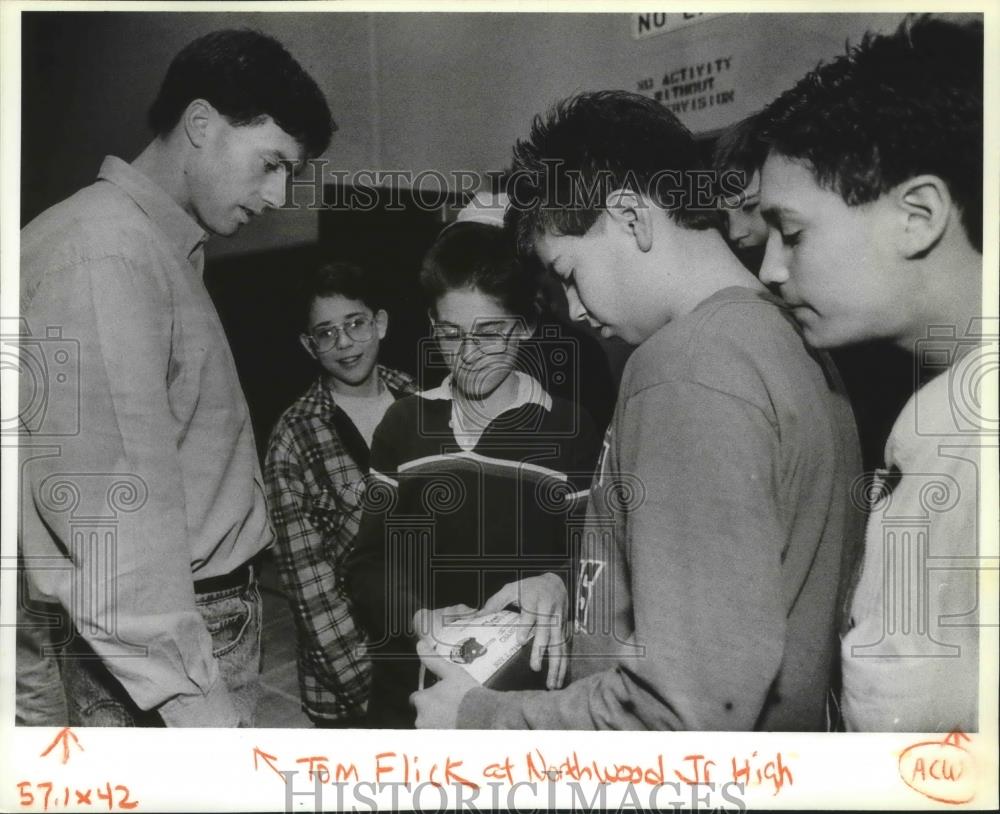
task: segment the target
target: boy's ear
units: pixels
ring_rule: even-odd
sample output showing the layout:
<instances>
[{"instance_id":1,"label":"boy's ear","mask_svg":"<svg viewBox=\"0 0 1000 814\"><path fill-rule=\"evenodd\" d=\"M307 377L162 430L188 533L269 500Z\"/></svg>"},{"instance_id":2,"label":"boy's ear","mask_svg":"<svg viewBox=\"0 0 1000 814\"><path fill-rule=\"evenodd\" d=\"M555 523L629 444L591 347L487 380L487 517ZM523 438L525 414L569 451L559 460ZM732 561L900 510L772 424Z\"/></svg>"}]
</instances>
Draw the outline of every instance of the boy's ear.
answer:
<instances>
[{"instance_id":1,"label":"boy's ear","mask_svg":"<svg viewBox=\"0 0 1000 814\"><path fill-rule=\"evenodd\" d=\"M299 340L302 346L310 357L315 360L318 358L307 334L301 333L299 336Z\"/></svg>"},{"instance_id":2,"label":"boy's ear","mask_svg":"<svg viewBox=\"0 0 1000 814\"><path fill-rule=\"evenodd\" d=\"M520 322L514 333L520 340L528 340L533 336L541 318L541 306L537 298L528 317L518 321Z\"/></svg>"},{"instance_id":3,"label":"boy's ear","mask_svg":"<svg viewBox=\"0 0 1000 814\"><path fill-rule=\"evenodd\" d=\"M901 253L908 259L914 259L927 254L941 239L954 212L954 204L945 182L938 176L927 174L913 177L898 185L893 192L895 201L902 218L902 229L899 236Z\"/></svg>"},{"instance_id":4,"label":"boy's ear","mask_svg":"<svg viewBox=\"0 0 1000 814\"><path fill-rule=\"evenodd\" d=\"M188 140L194 147L202 147L208 140L213 119L219 115L215 108L207 101L199 98L191 101L183 112L181 122Z\"/></svg>"},{"instance_id":5,"label":"boy's ear","mask_svg":"<svg viewBox=\"0 0 1000 814\"><path fill-rule=\"evenodd\" d=\"M608 195L605 202L606 210L611 221L621 227L630 231L639 249L643 252L647 252L651 249L653 240L652 217L652 205L648 200L629 189L616 189Z\"/></svg>"},{"instance_id":6,"label":"boy's ear","mask_svg":"<svg viewBox=\"0 0 1000 814\"><path fill-rule=\"evenodd\" d=\"M378 339L381 340L386 337L389 321L388 313L383 309L379 309L374 316L374 323L376 327Z\"/></svg>"}]
</instances>

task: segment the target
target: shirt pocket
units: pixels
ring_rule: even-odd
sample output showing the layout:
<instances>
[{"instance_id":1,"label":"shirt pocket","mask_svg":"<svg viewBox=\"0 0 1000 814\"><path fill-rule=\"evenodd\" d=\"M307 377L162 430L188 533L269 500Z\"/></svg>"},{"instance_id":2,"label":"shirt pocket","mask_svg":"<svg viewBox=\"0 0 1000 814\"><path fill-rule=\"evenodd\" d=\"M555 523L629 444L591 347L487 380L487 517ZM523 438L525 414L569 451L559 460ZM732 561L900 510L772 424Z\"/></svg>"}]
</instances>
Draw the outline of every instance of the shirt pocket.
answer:
<instances>
[{"instance_id":1,"label":"shirt pocket","mask_svg":"<svg viewBox=\"0 0 1000 814\"><path fill-rule=\"evenodd\" d=\"M311 496L307 510L309 519L313 526L318 529L325 535L335 535L343 524L344 520L344 507L336 495L328 486L324 486L321 491Z\"/></svg>"}]
</instances>

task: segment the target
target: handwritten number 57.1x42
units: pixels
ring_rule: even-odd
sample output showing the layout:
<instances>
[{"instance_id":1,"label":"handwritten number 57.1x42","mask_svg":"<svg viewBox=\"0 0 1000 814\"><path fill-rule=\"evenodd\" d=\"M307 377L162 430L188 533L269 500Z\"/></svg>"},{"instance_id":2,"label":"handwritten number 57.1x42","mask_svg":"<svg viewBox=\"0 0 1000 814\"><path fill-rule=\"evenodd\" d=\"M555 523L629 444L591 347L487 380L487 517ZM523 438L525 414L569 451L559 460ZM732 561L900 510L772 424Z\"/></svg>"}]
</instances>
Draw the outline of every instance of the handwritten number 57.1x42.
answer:
<instances>
[{"instance_id":1,"label":"handwritten number 57.1x42","mask_svg":"<svg viewBox=\"0 0 1000 814\"><path fill-rule=\"evenodd\" d=\"M33 782L23 781L17 784L19 795L19 803L21 807L36 807L40 802L43 811L49 811L60 808L78 808L82 806L107 806L107 811L122 810L131 810L138 807L139 801L131 799L129 788L120 784L112 786L110 782L91 788L74 788L68 787L56 788L54 783L50 781Z\"/></svg>"}]
</instances>

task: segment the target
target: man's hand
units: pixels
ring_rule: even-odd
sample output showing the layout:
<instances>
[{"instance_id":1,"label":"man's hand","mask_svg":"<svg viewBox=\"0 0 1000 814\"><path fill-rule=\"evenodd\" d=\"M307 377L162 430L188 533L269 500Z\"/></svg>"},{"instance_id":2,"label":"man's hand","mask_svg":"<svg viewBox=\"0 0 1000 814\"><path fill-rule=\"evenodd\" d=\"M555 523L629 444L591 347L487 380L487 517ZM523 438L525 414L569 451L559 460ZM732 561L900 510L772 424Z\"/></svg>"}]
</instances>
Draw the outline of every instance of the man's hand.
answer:
<instances>
[{"instance_id":1,"label":"man's hand","mask_svg":"<svg viewBox=\"0 0 1000 814\"><path fill-rule=\"evenodd\" d=\"M451 663L436 652L433 641L427 638L421 638L417 644L417 652L427 670L434 673L439 680L431 687L411 694L410 703L416 708L416 727L427 729L457 729L457 720L459 707L467 692L479 684L459 665Z\"/></svg>"},{"instance_id":2,"label":"man's hand","mask_svg":"<svg viewBox=\"0 0 1000 814\"><path fill-rule=\"evenodd\" d=\"M546 685L549 690L560 688L564 681L568 663L568 654L566 621L568 613L568 594L562 580L552 572L507 584L484 604L481 615L497 612L512 604L520 608L518 641L523 643L534 633L530 662L531 668L538 673L542 668L543 655L548 657L548 670Z\"/></svg>"}]
</instances>

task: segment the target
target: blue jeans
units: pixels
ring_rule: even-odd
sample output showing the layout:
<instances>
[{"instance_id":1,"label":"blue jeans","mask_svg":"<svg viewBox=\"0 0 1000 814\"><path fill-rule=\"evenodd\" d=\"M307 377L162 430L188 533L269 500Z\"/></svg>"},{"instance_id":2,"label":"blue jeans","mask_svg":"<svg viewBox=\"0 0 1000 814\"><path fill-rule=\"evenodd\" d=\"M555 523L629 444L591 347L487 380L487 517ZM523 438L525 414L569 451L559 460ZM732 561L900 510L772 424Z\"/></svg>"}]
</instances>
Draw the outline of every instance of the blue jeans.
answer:
<instances>
[{"instance_id":1,"label":"blue jeans","mask_svg":"<svg viewBox=\"0 0 1000 814\"><path fill-rule=\"evenodd\" d=\"M66 726L68 721L67 702L53 645L53 629L38 613L46 614L50 621L60 615L60 606L34 602L30 604L25 592L19 592L17 612L16 649L16 704L15 723L20 726Z\"/></svg>"},{"instance_id":2,"label":"blue jeans","mask_svg":"<svg viewBox=\"0 0 1000 814\"><path fill-rule=\"evenodd\" d=\"M239 727L253 727L260 690L260 657L262 600L257 582L254 578L248 586L205 594L196 594L196 603L212 638L214 655L221 677L229 691L240 717ZM124 689L78 634L65 649L62 668L69 709L69 723L73 726L165 726L158 713L139 709Z\"/></svg>"}]
</instances>

